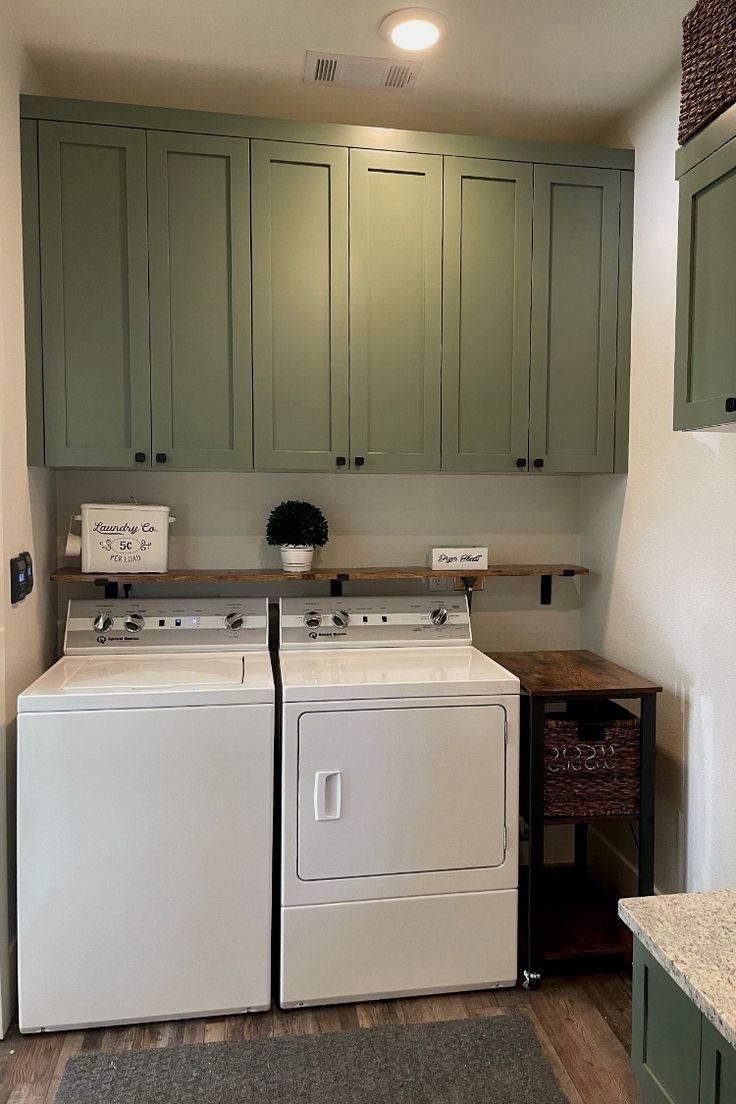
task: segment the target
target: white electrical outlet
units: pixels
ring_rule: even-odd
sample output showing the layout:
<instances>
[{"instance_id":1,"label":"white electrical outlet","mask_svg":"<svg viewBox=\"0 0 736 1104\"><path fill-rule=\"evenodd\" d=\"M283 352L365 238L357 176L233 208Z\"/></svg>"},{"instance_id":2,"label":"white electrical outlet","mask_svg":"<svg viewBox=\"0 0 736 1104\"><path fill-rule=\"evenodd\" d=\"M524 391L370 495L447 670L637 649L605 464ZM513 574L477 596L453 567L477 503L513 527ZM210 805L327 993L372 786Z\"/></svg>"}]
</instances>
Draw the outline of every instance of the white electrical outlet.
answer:
<instances>
[{"instance_id":1,"label":"white electrical outlet","mask_svg":"<svg viewBox=\"0 0 736 1104\"><path fill-rule=\"evenodd\" d=\"M431 592L444 592L451 591L453 587L453 581L451 578L439 577L430 577L428 580L428 590Z\"/></svg>"}]
</instances>

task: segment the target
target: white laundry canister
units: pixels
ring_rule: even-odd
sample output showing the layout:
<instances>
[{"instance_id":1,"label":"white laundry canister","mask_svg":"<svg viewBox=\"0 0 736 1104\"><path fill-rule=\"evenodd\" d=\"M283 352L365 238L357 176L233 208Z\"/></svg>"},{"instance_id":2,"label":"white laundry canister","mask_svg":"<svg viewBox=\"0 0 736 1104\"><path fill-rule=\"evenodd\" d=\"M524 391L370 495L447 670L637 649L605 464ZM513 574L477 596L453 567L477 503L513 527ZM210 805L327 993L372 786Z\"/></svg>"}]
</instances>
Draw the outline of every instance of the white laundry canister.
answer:
<instances>
[{"instance_id":1,"label":"white laundry canister","mask_svg":"<svg viewBox=\"0 0 736 1104\"><path fill-rule=\"evenodd\" d=\"M81 568L83 572L96 573L104 572L125 573L143 572L162 573L167 571L169 527L176 519L171 517L169 506L122 502L109 504L87 503L81 505L81 512L71 518L66 550L68 555L81 554ZM72 532L74 522L81 522L80 536Z\"/></svg>"}]
</instances>

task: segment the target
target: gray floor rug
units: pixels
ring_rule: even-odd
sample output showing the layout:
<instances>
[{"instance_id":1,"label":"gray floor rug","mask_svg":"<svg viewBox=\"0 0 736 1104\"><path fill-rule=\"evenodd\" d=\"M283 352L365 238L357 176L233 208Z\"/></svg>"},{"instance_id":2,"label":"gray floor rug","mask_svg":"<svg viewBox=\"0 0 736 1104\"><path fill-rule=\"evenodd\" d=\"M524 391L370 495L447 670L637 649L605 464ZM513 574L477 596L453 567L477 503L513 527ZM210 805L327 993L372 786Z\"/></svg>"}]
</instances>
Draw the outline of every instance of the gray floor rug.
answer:
<instances>
[{"instance_id":1,"label":"gray floor rug","mask_svg":"<svg viewBox=\"0 0 736 1104\"><path fill-rule=\"evenodd\" d=\"M352 1104L566 1104L563 1095L532 1028L524 1017L512 1014L475 1019L370 1029L243 1042L210 1043L112 1054L102 1053L74 1057L67 1063L56 1098L58 1104Z\"/></svg>"}]
</instances>

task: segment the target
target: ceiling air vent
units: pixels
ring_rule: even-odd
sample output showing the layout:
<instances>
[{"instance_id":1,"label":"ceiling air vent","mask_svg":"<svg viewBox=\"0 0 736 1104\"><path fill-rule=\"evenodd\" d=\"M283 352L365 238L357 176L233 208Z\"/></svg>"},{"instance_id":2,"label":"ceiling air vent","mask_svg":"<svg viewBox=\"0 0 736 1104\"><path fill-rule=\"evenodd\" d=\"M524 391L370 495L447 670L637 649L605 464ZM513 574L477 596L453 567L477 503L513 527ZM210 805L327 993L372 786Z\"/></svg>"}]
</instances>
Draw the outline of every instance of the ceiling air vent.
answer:
<instances>
[{"instance_id":1,"label":"ceiling air vent","mask_svg":"<svg viewBox=\"0 0 736 1104\"><path fill-rule=\"evenodd\" d=\"M320 53L307 51L304 78L304 82L326 85L396 91L407 91L413 88L422 63L418 61L404 62L397 62L387 59L362 57L349 55Z\"/></svg>"}]
</instances>

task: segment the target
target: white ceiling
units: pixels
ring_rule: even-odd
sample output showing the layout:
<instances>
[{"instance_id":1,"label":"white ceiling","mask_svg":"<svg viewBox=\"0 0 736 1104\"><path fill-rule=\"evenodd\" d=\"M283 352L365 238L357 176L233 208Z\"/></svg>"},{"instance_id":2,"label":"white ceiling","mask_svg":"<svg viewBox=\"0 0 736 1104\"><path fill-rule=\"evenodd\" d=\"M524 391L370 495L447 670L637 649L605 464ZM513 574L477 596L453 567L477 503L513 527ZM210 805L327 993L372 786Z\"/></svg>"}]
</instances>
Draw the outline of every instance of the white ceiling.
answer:
<instances>
[{"instance_id":1,"label":"white ceiling","mask_svg":"<svg viewBox=\"0 0 736 1104\"><path fill-rule=\"evenodd\" d=\"M451 36L427 59L414 89L410 93L311 87L301 83L306 49L378 56L401 55L380 37L377 26L384 15L402 5L402 0L121 0L13 0L18 37L26 44L48 94L306 119L508 137L593 141L678 63L682 17L694 0L429 0L451 20Z\"/></svg>"}]
</instances>

